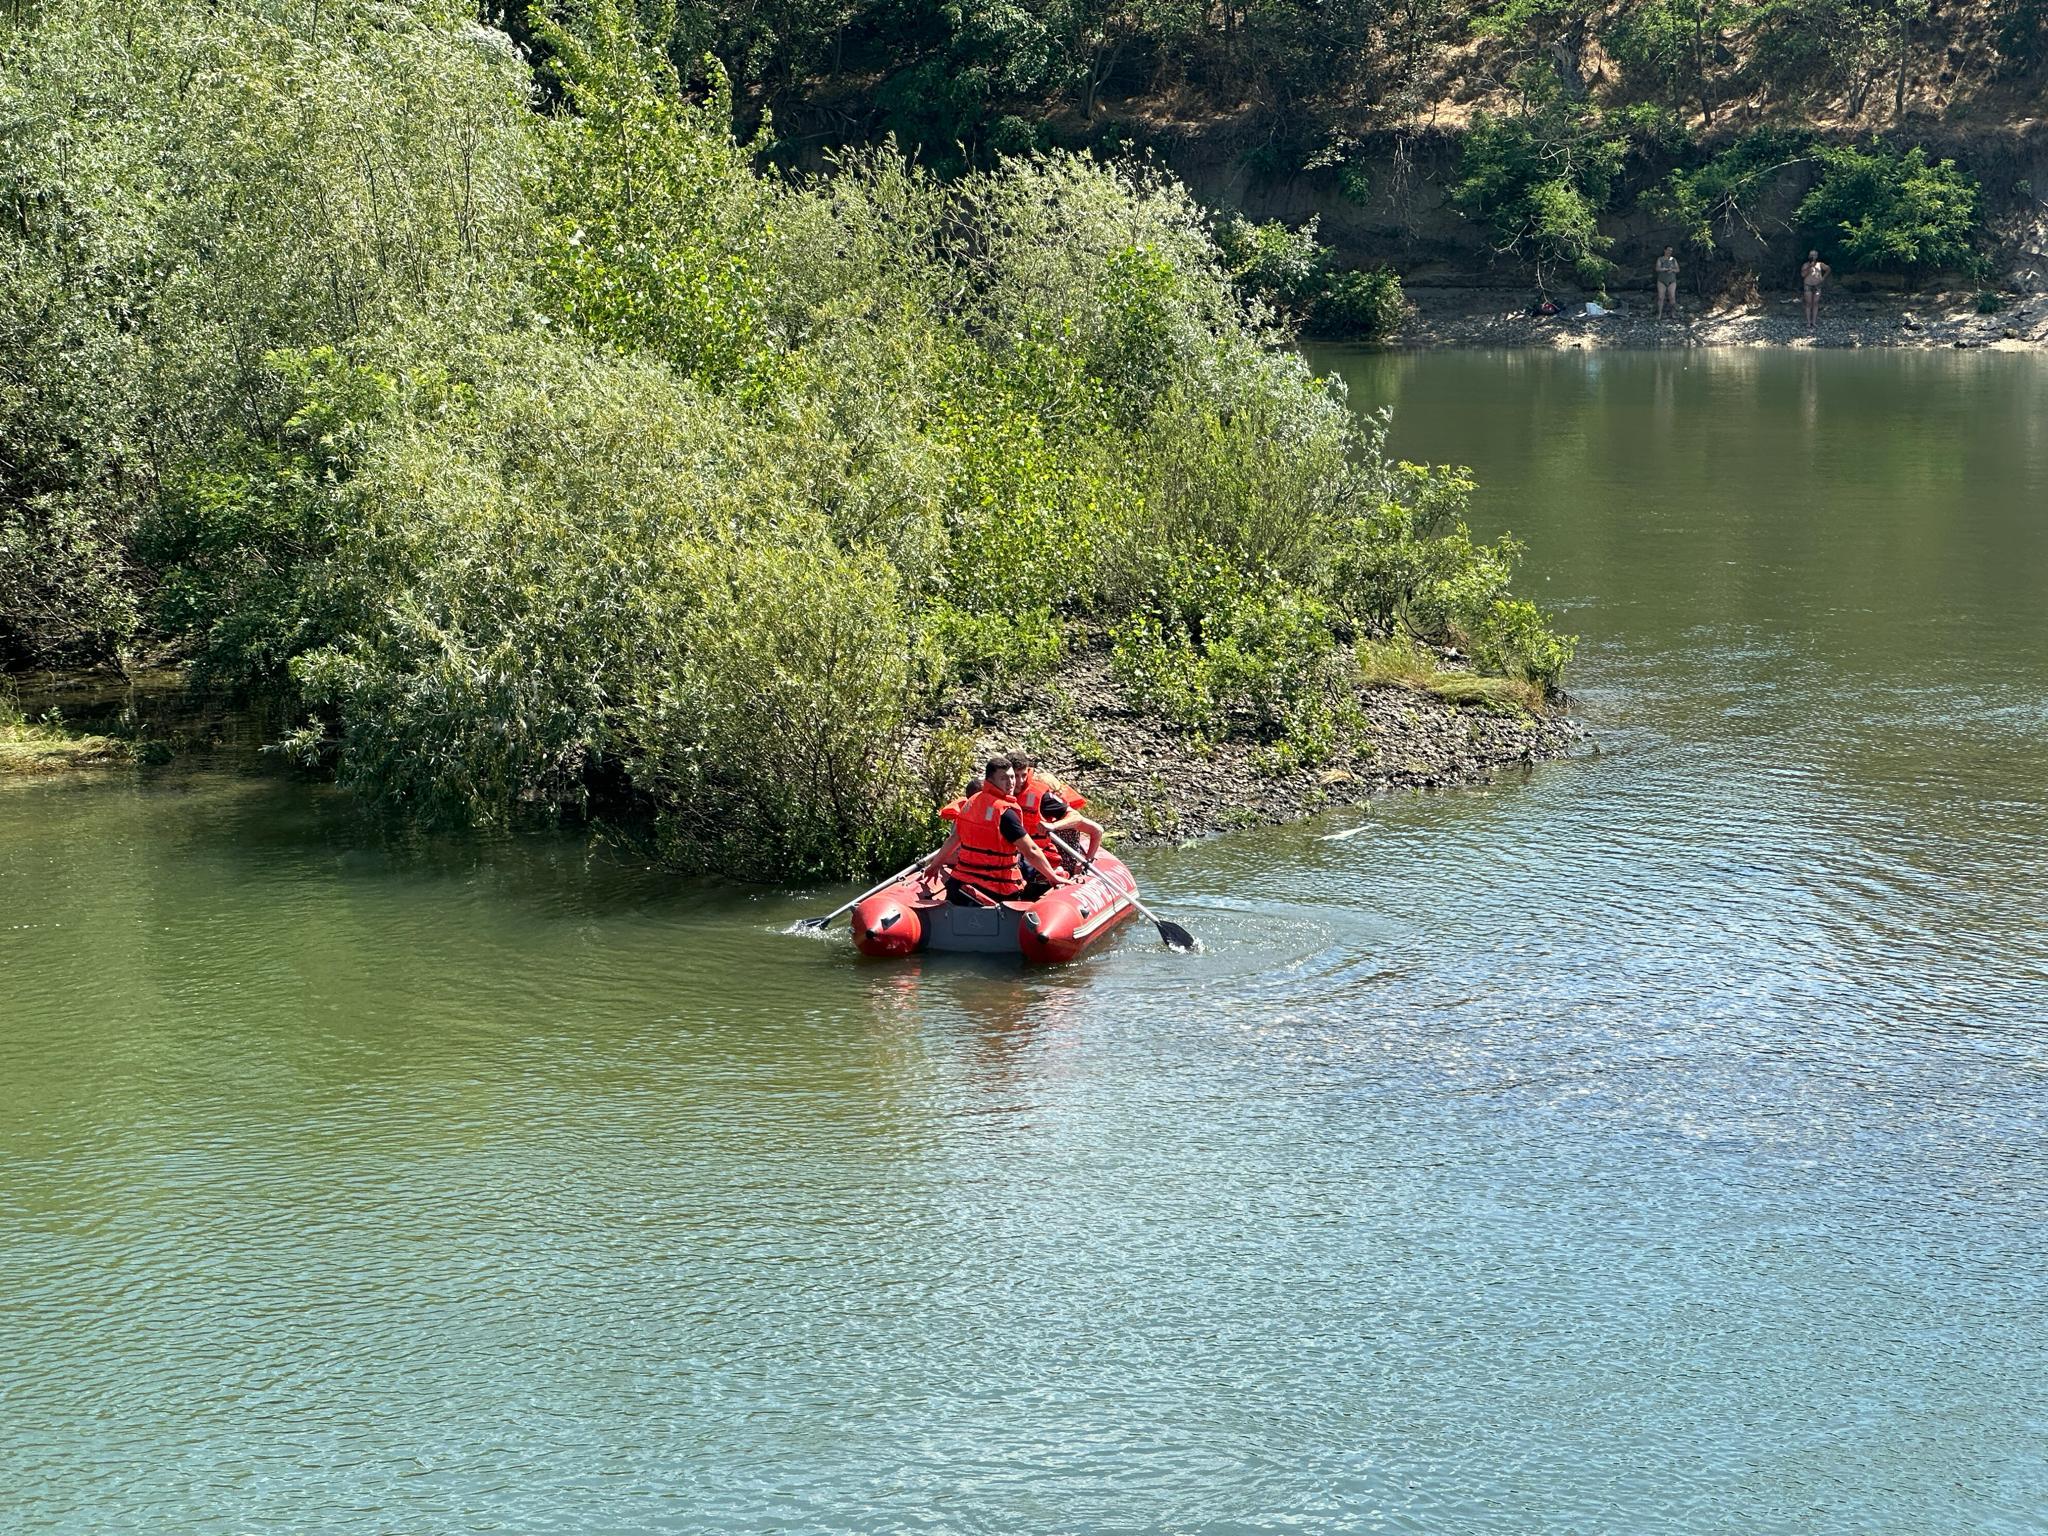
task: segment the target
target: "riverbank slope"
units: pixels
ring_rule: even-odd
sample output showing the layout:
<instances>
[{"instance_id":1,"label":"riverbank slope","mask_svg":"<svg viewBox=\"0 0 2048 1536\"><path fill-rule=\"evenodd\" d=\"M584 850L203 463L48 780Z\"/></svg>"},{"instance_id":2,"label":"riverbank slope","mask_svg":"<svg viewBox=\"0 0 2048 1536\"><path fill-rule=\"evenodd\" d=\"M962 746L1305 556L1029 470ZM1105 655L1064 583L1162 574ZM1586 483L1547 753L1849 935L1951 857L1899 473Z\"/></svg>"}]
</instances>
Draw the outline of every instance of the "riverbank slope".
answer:
<instances>
[{"instance_id":1,"label":"riverbank slope","mask_svg":"<svg viewBox=\"0 0 2048 1536\"><path fill-rule=\"evenodd\" d=\"M1657 318L1650 293L1628 293L1611 301L1600 316L1587 316L1583 301L1548 317L1531 316L1523 303L1497 288L1410 288L1408 312L1397 339L1399 347L1670 348L1784 346L1788 347L2048 350L2048 292L2024 296L1981 314L1975 292L1946 291L1917 295L1828 291L1817 326L1809 333L1797 294L1766 295L1749 302L1704 301L1686 294L1676 320Z\"/></svg>"},{"instance_id":2,"label":"riverbank slope","mask_svg":"<svg viewBox=\"0 0 2048 1536\"><path fill-rule=\"evenodd\" d=\"M1344 736L1328 759L1309 766L1255 738L1192 741L1132 704L1101 661L1083 657L1038 697L975 720L972 733L978 755L1027 746L1090 799L1090 811L1119 842L1176 842L1254 826L1275 825L1395 793L1474 786L1591 748L1587 727L1560 707L1533 710L1496 701L1457 698L1426 688L1384 682L1360 690L1358 728ZM1455 693L1459 674L1452 672L1441 685Z\"/></svg>"}]
</instances>

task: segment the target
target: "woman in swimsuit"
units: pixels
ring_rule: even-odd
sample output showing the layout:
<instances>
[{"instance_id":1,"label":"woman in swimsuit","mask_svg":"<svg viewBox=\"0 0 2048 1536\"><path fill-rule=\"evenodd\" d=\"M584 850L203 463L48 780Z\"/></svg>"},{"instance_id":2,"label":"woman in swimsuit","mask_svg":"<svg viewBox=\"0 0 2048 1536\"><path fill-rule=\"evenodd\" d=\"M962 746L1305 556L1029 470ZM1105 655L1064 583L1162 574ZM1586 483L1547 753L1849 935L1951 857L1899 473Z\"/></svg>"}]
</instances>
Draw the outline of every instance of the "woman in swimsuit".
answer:
<instances>
[{"instance_id":1,"label":"woman in swimsuit","mask_svg":"<svg viewBox=\"0 0 2048 1536\"><path fill-rule=\"evenodd\" d=\"M1676 299L1676 286L1679 268L1673 247L1667 245L1655 263L1658 308L1657 313L1659 319L1663 318L1668 304L1673 319L1677 318Z\"/></svg>"},{"instance_id":2,"label":"woman in swimsuit","mask_svg":"<svg viewBox=\"0 0 2048 1536\"><path fill-rule=\"evenodd\" d=\"M1806 261L1802 264L1801 273L1806 324L1810 332L1816 327L1822 287L1827 277L1831 275L1831 267L1819 258L1817 250L1810 250Z\"/></svg>"}]
</instances>

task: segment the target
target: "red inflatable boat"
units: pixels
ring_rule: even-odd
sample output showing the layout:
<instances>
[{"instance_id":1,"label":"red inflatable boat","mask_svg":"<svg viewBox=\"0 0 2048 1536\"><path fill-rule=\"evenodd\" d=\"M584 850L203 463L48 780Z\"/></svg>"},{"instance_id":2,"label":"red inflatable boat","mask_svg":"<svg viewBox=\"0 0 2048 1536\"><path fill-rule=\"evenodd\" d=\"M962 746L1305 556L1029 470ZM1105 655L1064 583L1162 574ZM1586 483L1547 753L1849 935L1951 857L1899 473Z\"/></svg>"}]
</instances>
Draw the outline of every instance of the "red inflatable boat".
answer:
<instances>
[{"instance_id":1,"label":"red inflatable boat","mask_svg":"<svg viewBox=\"0 0 2048 1536\"><path fill-rule=\"evenodd\" d=\"M1128 868L1112 854L1098 852L1092 872L1033 901L1008 901L986 907L953 904L911 875L860 901L852 910L852 927L855 946L867 956L895 958L923 950L1022 955L1029 962L1044 964L1068 962L1096 946L1137 910L1131 900L1137 889Z\"/></svg>"}]
</instances>

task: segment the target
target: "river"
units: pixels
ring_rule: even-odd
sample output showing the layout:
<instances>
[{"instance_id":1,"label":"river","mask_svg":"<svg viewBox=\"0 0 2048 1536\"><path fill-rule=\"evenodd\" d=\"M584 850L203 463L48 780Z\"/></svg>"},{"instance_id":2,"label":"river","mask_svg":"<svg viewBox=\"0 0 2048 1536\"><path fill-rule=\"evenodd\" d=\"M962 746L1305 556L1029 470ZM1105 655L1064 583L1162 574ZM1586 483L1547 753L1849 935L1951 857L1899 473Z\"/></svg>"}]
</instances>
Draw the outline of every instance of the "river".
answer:
<instances>
[{"instance_id":1,"label":"river","mask_svg":"<svg viewBox=\"0 0 2048 1536\"><path fill-rule=\"evenodd\" d=\"M1199 957L1165 953L1145 929L1059 974L965 961L878 967L780 929L843 895L687 888L566 837L378 847L332 795L285 778L176 765L147 776L9 785L0 796L0 1509L11 1532L1898 1532L2048 1532L2048 365L2033 356L1759 353L1327 355L1360 407L1392 405L1396 452L1475 466L1474 525L1527 540L1526 588L1582 636L1574 686L1599 752L1510 781L1134 857L1158 904L1206 940Z\"/></svg>"}]
</instances>

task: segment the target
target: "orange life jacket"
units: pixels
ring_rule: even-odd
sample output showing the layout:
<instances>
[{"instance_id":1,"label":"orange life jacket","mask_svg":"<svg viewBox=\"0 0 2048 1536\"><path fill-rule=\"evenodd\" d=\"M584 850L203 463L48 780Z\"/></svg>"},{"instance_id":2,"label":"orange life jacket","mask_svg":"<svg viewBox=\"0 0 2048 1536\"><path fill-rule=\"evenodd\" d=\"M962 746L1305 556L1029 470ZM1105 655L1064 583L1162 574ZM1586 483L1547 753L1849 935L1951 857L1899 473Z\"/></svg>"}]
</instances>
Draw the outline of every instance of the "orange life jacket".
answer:
<instances>
[{"instance_id":1,"label":"orange life jacket","mask_svg":"<svg viewBox=\"0 0 2048 1536\"><path fill-rule=\"evenodd\" d=\"M1018 803L984 786L963 803L947 807L941 814L956 823L960 843L950 870L958 880L1001 900L1022 891L1025 883L1019 852L1002 836L1001 823L1004 812L1018 809Z\"/></svg>"},{"instance_id":2,"label":"orange life jacket","mask_svg":"<svg viewBox=\"0 0 2048 1536\"><path fill-rule=\"evenodd\" d=\"M1042 809L1043 798L1048 793L1056 793L1072 812L1084 809L1087 803L1085 799L1059 780L1033 769L1018 796L1018 808L1027 833L1037 843L1048 859L1057 865L1062 856L1045 824Z\"/></svg>"}]
</instances>

